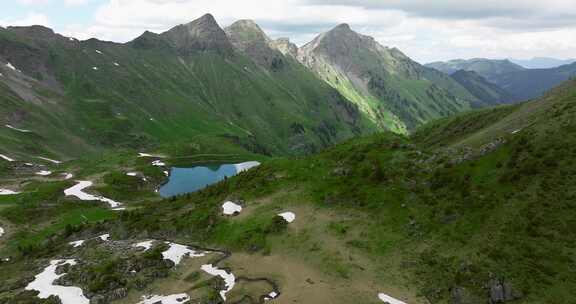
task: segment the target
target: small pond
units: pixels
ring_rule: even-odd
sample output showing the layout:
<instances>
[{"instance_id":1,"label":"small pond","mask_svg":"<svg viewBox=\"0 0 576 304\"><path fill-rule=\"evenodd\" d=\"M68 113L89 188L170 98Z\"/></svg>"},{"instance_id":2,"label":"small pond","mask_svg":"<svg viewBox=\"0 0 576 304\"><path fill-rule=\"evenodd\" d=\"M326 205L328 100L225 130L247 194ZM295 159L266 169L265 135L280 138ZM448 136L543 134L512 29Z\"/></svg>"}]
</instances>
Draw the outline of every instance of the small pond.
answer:
<instances>
[{"instance_id":1,"label":"small pond","mask_svg":"<svg viewBox=\"0 0 576 304\"><path fill-rule=\"evenodd\" d=\"M174 167L170 169L170 173L168 182L161 186L158 193L164 198L194 192L216 183L224 179L224 178L233 176L239 173L260 165L259 162L252 161L238 164L208 164L185 168Z\"/></svg>"}]
</instances>

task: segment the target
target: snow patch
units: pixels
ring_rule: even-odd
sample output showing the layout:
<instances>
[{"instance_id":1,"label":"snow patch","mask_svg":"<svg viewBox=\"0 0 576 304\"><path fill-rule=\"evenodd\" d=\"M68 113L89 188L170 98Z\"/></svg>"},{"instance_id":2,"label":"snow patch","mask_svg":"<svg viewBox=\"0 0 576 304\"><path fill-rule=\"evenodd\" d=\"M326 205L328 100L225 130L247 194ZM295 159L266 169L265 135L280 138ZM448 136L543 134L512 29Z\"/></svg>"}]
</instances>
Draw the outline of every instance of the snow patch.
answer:
<instances>
[{"instance_id":1,"label":"snow patch","mask_svg":"<svg viewBox=\"0 0 576 304\"><path fill-rule=\"evenodd\" d=\"M74 241L67 243L70 245L74 247L75 248L82 246L85 242L85 240L77 240L79 241Z\"/></svg>"},{"instance_id":2,"label":"snow patch","mask_svg":"<svg viewBox=\"0 0 576 304\"><path fill-rule=\"evenodd\" d=\"M5 232L3 228L1 226L0 228L0 236L1 238L3 234L4 235Z\"/></svg>"},{"instance_id":3,"label":"snow patch","mask_svg":"<svg viewBox=\"0 0 576 304\"><path fill-rule=\"evenodd\" d=\"M224 279L226 289L220 291L220 295L223 300L226 301L226 293L232 290L235 284L235 276L231 273L229 273L222 269L215 267L211 264L201 265L201 269L207 273L212 275L214 276L218 276Z\"/></svg>"},{"instance_id":4,"label":"snow patch","mask_svg":"<svg viewBox=\"0 0 576 304\"><path fill-rule=\"evenodd\" d=\"M113 64L118 67L120 66L119 63L115 62Z\"/></svg>"},{"instance_id":5,"label":"snow patch","mask_svg":"<svg viewBox=\"0 0 576 304\"><path fill-rule=\"evenodd\" d=\"M520 132L521 130L522 132L522 129L519 129L512 131L511 134L516 134Z\"/></svg>"},{"instance_id":6,"label":"snow patch","mask_svg":"<svg viewBox=\"0 0 576 304\"><path fill-rule=\"evenodd\" d=\"M5 155L1 154L0 153L0 158L1 158L9 162L14 162L15 160Z\"/></svg>"},{"instance_id":7,"label":"snow patch","mask_svg":"<svg viewBox=\"0 0 576 304\"><path fill-rule=\"evenodd\" d=\"M155 295L142 296L142 301L136 304L178 304L185 303L189 302L190 298L186 293L182 293L180 294L176 294L167 296Z\"/></svg>"},{"instance_id":8,"label":"snow patch","mask_svg":"<svg viewBox=\"0 0 576 304\"><path fill-rule=\"evenodd\" d=\"M7 66L10 70L11 69L15 71L18 71L18 69L16 69L9 61L6 65L6 68Z\"/></svg>"},{"instance_id":9,"label":"snow patch","mask_svg":"<svg viewBox=\"0 0 576 304\"><path fill-rule=\"evenodd\" d=\"M139 174L136 172L129 172L125 174L128 176L130 176L135 177Z\"/></svg>"},{"instance_id":10,"label":"snow patch","mask_svg":"<svg viewBox=\"0 0 576 304\"><path fill-rule=\"evenodd\" d=\"M89 300L84 295L81 288L70 286L61 286L52 284L59 278L66 274L64 273L60 274L56 274L56 269L61 265L75 265L77 264L75 260L70 259L68 260L52 260L49 266L45 268L43 272L35 276L35 280L31 282L24 288L27 290L35 290L39 292L38 297L42 299L45 299L53 295L59 298L62 304L89 304Z\"/></svg>"},{"instance_id":11,"label":"snow patch","mask_svg":"<svg viewBox=\"0 0 576 304\"><path fill-rule=\"evenodd\" d=\"M17 128L8 124L5 125L6 127L19 132L26 133L31 133L32 131L24 129Z\"/></svg>"},{"instance_id":12,"label":"snow patch","mask_svg":"<svg viewBox=\"0 0 576 304\"><path fill-rule=\"evenodd\" d=\"M260 166L261 163L256 161L248 161L250 162L245 162L237 164L234 164L234 165L238 174L242 172L247 171L255 167Z\"/></svg>"},{"instance_id":13,"label":"snow patch","mask_svg":"<svg viewBox=\"0 0 576 304\"><path fill-rule=\"evenodd\" d=\"M167 178L169 175L169 171L163 171L164 174Z\"/></svg>"},{"instance_id":14,"label":"snow patch","mask_svg":"<svg viewBox=\"0 0 576 304\"><path fill-rule=\"evenodd\" d=\"M389 296L383 293L379 293L377 297L385 303L392 304L408 304L404 302Z\"/></svg>"},{"instance_id":15,"label":"snow patch","mask_svg":"<svg viewBox=\"0 0 576 304\"><path fill-rule=\"evenodd\" d=\"M38 157L36 158L40 159L56 164L61 164L62 162L60 161L47 158L43 157Z\"/></svg>"},{"instance_id":16,"label":"snow patch","mask_svg":"<svg viewBox=\"0 0 576 304\"><path fill-rule=\"evenodd\" d=\"M110 234L104 234L97 237L99 238L103 241L108 241L110 238Z\"/></svg>"},{"instance_id":17,"label":"snow patch","mask_svg":"<svg viewBox=\"0 0 576 304\"><path fill-rule=\"evenodd\" d=\"M267 300L272 300L278 297L280 295L277 292L273 291L271 292L263 298L265 299L263 300L269 301Z\"/></svg>"},{"instance_id":18,"label":"snow patch","mask_svg":"<svg viewBox=\"0 0 576 304\"><path fill-rule=\"evenodd\" d=\"M242 206L230 201L226 201L222 206L224 216L225 215L234 215L238 213L239 214L242 210Z\"/></svg>"},{"instance_id":19,"label":"snow patch","mask_svg":"<svg viewBox=\"0 0 576 304\"><path fill-rule=\"evenodd\" d=\"M152 162L152 165L155 166L160 166L158 167L166 166L166 164L160 160L156 160Z\"/></svg>"},{"instance_id":20,"label":"snow patch","mask_svg":"<svg viewBox=\"0 0 576 304\"><path fill-rule=\"evenodd\" d=\"M0 195L14 195L19 194L22 192L18 192L6 189L0 189Z\"/></svg>"},{"instance_id":21,"label":"snow patch","mask_svg":"<svg viewBox=\"0 0 576 304\"><path fill-rule=\"evenodd\" d=\"M74 175L70 173L64 173L61 175L64 175L64 179L67 180L71 179L71 177L72 179Z\"/></svg>"},{"instance_id":22,"label":"snow patch","mask_svg":"<svg viewBox=\"0 0 576 304\"><path fill-rule=\"evenodd\" d=\"M201 252L197 252L184 245L173 243L167 243L170 247L166 251L162 252L163 258L169 260L173 261L177 266L181 261L184 256L190 257L201 257L205 255L205 254Z\"/></svg>"},{"instance_id":23,"label":"snow patch","mask_svg":"<svg viewBox=\"0 0 576 304\"><path fill-rule=\"evenodd\" d=\"M36 172L36 175L43 176L48 176L52 174L52 172L50 171L44 170L40 170L42 171Z\"/></svg>"},{"instance_id":24,"label":"snow patch","mask_svg":"<svg viewBox=\"0 0 576 304\"><path fill-rule=\"evenodd\" d=\"M74 196L81 200L86 201L92 201L96 200L104 202L109 204L111 208L116 208L120 207L121 203L115 201L101 196L97 196L93 195L83 192L83 190L93 185L93 182L89 181L79 181L76 185L63 191L66 196Z\"/></svg>"},{"instance_id":25,"label":"snow patch","mask_svg":"<svg viewBox=\"0 0 576 304\"><path fill-rule=\"evenodd\" d=\"M143 157L158 158L162 158L164 157L160 155L156 155L147 153L138 153L138 157Z\"/></svg>"},{"instance_id":26,"label":"snow patch","mask_svg":"<svg viewBox=\"0 0 576 304\"><path fill-rule=\"evenodd\" d=\"M104 54L99 50L95 50L95 52L99 54Z\"/></svg>"},{"instance_id":27,"label":"snow patch","mask_svg":"<svg viewBox=\"0 0 576 304\"><path fill-rule=\"evenodd\" d=\"M100 69L97 67L91 67L93 68L91 69L96 71Z\"/></svg>"},{"instance_id":28,"label":"snow patch","mask_svg":"<svg viewBox=\"0 0 576 304\"><path fill-rule=\"evenodd\" d=\"M278 216L281 216L286 222L291 223L296 219L296 217L295 213L291 212L286 212L278 214Z\"/></svg>"},{"instance_id":29,"label":"snow patch","mask_svg":"<svg viewBox=\"0 0 576 304\"><path fill-rule=\"evenodd\" d=\"M152 248L154 241L155 240L148 240L150 241L145 241L134 244L133 243L133 247L140 248L144 248L144 251L146 251Z\"/></svg>"}]
</instances>

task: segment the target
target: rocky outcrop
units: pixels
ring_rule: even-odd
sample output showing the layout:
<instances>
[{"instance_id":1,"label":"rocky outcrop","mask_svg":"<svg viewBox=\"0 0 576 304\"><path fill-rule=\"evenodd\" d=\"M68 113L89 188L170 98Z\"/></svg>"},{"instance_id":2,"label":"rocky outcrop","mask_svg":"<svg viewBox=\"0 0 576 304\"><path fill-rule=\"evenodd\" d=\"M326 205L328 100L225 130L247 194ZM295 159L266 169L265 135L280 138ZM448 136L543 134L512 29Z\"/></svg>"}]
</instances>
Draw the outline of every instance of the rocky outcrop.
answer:
<instances>
[{"instance_id":1,"label":"rocky outcrop","mask_svg":"<svg viewBox=\"0 0 576 304\"><path fill-rule=\"evenodd\" d=\"M501 303L505 303L517 300L522 298L523 294L519 290L515 289L511 283L504 280L497 279L493 279L489 284L489 303L492 304Z\"/></svg>"},{"instance_id":2,"label":"rocky outcrop","mask_svg":"<svg viewBox=\"0 0 576 304\"><path fill-rule=\"evenodd\" d=\"M200 18L189 23L177 26L159 35L170 43L174 47L178 50L178 52L185 55L194 52L204 52L209 51L216 52L220 54L231 54L233 47L223 29L219 26L214 18L211 14L206 14Z\"/></svg>"}]
</instances>

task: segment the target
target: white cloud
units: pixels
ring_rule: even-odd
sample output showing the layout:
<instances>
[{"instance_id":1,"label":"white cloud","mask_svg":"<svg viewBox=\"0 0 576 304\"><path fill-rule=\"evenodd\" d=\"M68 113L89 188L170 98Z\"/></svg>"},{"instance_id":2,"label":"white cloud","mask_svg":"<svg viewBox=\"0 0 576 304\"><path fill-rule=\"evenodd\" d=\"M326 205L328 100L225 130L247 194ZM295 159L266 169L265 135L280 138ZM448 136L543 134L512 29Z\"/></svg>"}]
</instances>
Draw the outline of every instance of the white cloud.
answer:
<instances>
[{"instance_id":1,"label":"white cloud","mask_svg":"<svg viewBox=\"0 0 576 304\"><path fill-rule=\"evenodd\" d=\"M89 0L64 0L64 4L67 6L78 6L88 4Z\"/></svg>"},{"instance_id":2,"label":"white cloud","mask_svg":"<svg viewBox=\"0 0 576 304\"><path fill-rule=\"evenodd\" d=\"M49 1L51 0L17 0L18 3L24 5L36 5L34 6L41 5L45 5L51 2Z\"/></svg>"},{"instance_id":3,"label":"white cloud","mask_svg":"<svg viewBox=\"0 0 576 304\"><path fill-rule=\"evenodd\" d=\"M41 25L49 27L50 25L49 19L46 15L34 12L29 12L24 18L18 19L0 19L0 26L22 26L37 25Z\"/></svg>"}]
</instances>

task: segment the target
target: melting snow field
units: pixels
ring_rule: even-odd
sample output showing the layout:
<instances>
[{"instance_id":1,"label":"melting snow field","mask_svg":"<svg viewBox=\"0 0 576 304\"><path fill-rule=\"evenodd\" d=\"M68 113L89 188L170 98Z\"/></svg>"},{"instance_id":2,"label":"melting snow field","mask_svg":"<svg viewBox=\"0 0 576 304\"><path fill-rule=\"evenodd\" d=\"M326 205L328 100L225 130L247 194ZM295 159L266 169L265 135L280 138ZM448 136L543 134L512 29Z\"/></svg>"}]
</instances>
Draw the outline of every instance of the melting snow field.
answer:
<instances>
[{"instance_id":1,"label":"melting snow field","mask_svg":"<svg viewBox=\"0 0 576 304\"><path fill-rule=\"evenodd\" d=\"M38 157L36 158L40 159L56 164L60 164L63 162L55 160L43 157Z\"/></svg>"},{"instance_id":2,"label":"melting snow field","mask_svg":"<svg viewBox=\"0 0 576 304\"><path fill-rule=\"evenodd\" d=\"M5 155L1 154L0 153L0 158L1 158L9 162L14 162L15 160Z\"/></svg>"},{"instance_id":3,"label":"melting snow field","mask_svg":"<svg viewBox=\"0 0 576 304\"><path fill-rule=\"evenodd\" d=\"M89 300L84 296L82 291L79 287L53 285L53 282L65 274L56 274L56 270L58 266L67 264L68 265L76 265L76 260L52 260L49 266L45 268L43 272L35 276L35 279L26 286L25 290L35 290L39 292L38 297L42 299L45 299L53 295L59 297L62 304L89 304Z\"/></svg>"},{"instance_id":4,"label":"melting snow field","mask_svg":"<svg viewBox=\"0 0 576 304\"><path fill-rule=\"evenodd\" d=\"M239 173L249 170L260 165L260 162L254 161L248 161L250 162L245 162L237 164L234 164L234 165L238 174Z\"/></svg>"},{"instance_id":5,"label":"melting snow field","mask_svg":"<svg viewBox=\"0 0 576 304\"><path fill-rule=\"evenodd\" d=\"M111 208L117 208L122 204L112 200L101 196L97 196L93 195L83 192L83 190L93 185L92 181L79 181L78 184L68 189L64 190L65 196L74 196L81 200L88 201L92 201L96 200L104 202L109 204Z\"/></svg>"},{"instance_id":6,"label":"melting snow field","mask_svg":"<svg viewBox=\"0 0 576 304\"><path fill-rule=\"evenodd\" d=\"M138 153L138 157L149 157L153 158L151 157L158 158L163 158L163 156L159 155L155 155L147 153Z\"/></svg>"},{"instance_id":7,"label":"melting snow field","mask_svg":"<svg viewBox=\"0 0 576 304\"><path fill-rule=\"evenodd\" d=\"M6 64L6 68L7 66L8 68L13 70L16 71L18 70L9 62Z\"/></svg>"},{"instance_id":8,"label":"melting snow field","mask_svg":"<svg viewBox=\"0 0 576 304\"><path fill-rule=\"evenodd\" d=\"M140 248L144 248L144 251L146 251L152 248L154 241L152 240L148 240L150 241L145 241L134 244L133 243L133 247Z\"/></svg>"},{"instance_id":9,"label":"melting snow field","mask_svg":"<svg viewBox=\"0 0 576 304\"><path fill-rule=\"evenodd\" d=\"M48 176L52 174L52 172L51 171L43 170L35 173L37 174L35 175L44 176Z\"/></svg>"},{"instance_id":10,"label":"melting snow field","mask_svg":"<svg viewBox=\"0 0 576 304\"><path fill-rule=\"evenodd\" d=\"M137 304L178 304L185 303L189 302L190 298L187 294L183 293L181 294L177 294L166 296L153 295L145 296L142 297L142 301Z\"/></svg>"},{"instance_id":11,"label":"melting snow field","mask_svg":"<svg viewBox=\"0 0 576 304\"><path fill-rule=\"evenodd\" d=\"M8 124L5 125L6 127L19 132L26 133L30 133L33 131L22 129L20 129L12 126Z\"/></svg>"},{"instance_id":12,"label":"melting snow field","mask_svg":"<svg viewBox=\"0 0 576 304\"><path fill-rule=\"evenodd\" d=\"M69 244L75 248L82 246L84 244L85 240L77 240L79 241L74 241L67 243Z\"/></svg>"},{"instance_id":13,"label":"melting snow field","mask_svg":"<svg viewBox=\"0 0 576 304\"><path fill-rule=\"evenodd\" d=\"M242 210L242 206L230 201L226 201L222 206L224 216L225 215L234 215L237 213L239 214Z\"/></svg>"},{"instance_id":14,"label":"melting snow field","mask_svg":"<svg viewBox=\"0 0 576 304\"><path fill-rule=\"evenodd\" d=\"M20 192L18 192L6 189L0 189L0 195L13 195L20 194Z\"/></svg>"},{"instance_id":15,"label":"melting snow field","mask_svg":"<svg viewBox=\"0 0 576 304\"><path fill-rule=\"evenodd\" d=\"M166 165L165 163L160 160L156 160L152 162L153 167L154 166L158 166L161 167Z\"/></svg>"},{"instance_id":16,"label":"melting snow field","mask_svg":"<svg viewBox=\"0 0 576 304\"><path fill-rule=\"evenodd\" d=\"M389 296L383 293L379 293L377 297L385 303L392 304L408 304L404 302Z\"/></svg>"},{"instance_id":17,"label":"melting snow field","mask_svg":"<svg viewBox=\"0 0 576 304\"><path fill-rule=\"evenodd\" d=\"M223 300L226 301L226 293L232 290L235 284L235 276L231 273L226 272L226 271L213 266L212 264L201 265L201 269L207 273L214 276L218 276L224 279L226 289L220 291L220 295Z\"/></svg>"},{"instance_id":18,"label":"melting snow field","mask_svg":"<svg viewBox=\"0 0 576 304\"><path fill-rule=\"evenodd\" d=\"M288 223L292 223L295 220L296 216L293 212L285 212L283 213L278 214L278 215L285 219Z\"/></svg>"},{"instance_id":19,"label":"melting snow field","mask_svg":"<svg viewBox=\"0 0 576 304\"><path fill-rule=\"evenodd\" d=\"M164 259L170 260L177 265L181 262L182 258L186 256L189 257L201 257L205 255L204 253L193 250L184 245L173 243L166 243L171 247L165 251L161 253Z\"/></svg>"},{"instance_id":20,"label":"melting snow field","mask_svg":"<svg viewBox=\"0 0 576 304\"><path fill-rule=\"evenodd\" d=\"M272 300L278 297L278 293L274 291L270 292L267 296L266 295L264 299L267 300Z\"/></svg>"}]
</instances>

